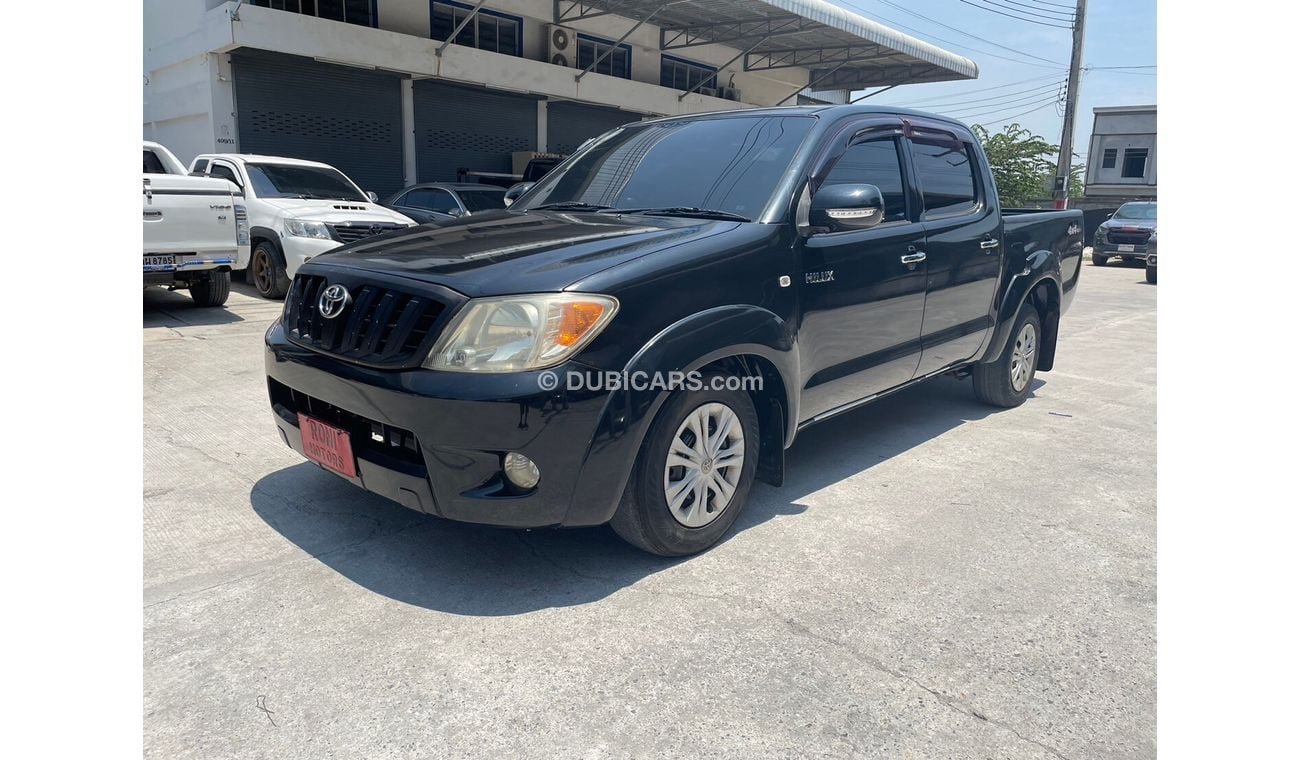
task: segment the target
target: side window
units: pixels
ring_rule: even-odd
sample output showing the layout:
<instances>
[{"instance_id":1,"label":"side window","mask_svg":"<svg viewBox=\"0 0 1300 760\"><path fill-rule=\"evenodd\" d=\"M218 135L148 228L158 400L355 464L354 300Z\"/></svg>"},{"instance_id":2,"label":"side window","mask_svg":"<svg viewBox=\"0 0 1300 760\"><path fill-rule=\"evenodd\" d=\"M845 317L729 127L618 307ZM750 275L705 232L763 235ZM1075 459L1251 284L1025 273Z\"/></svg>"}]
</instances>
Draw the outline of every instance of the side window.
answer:
<instances>
[{"instance_id":1,"label":"side window","mask_svg":"<svg viewBox=\"0 0 1300 760\"><path fill-rule=\"evenodd\" d=\"M896 137L883 137L850 146L836 162L823 182L823 186L837 184L864 183L876 185L883 193L885 204L883 223L907 220L906 196L903 177L900 147Z\"/></svg>"},{"instance_id":2,"label":"side window","mask_svg":"<svg viewBox=\"0 0 1300 760\"><path fill-rule=\"evenodd\" d=\"M194 164L191 169L191 174L196 174L203 175L207 173L208 159L204 159L200 158L195 160Z\"/></svg>"},{"instance_id":3,"label":"side window","mask_svg":"<svg viewBox=\"0 0 1300 760\"><path fill-rule=\"evenodd\" d=\"M219 163L213 162L209 171L209 176L217 177L226 179L238 186L242 187L242 184L231 167Z\"/></svg>"},{"instance_id":4,"label":"side window","mask_svg":"<svg viewBox=\"0 0 1300 760\"><path fill-rule=\"evenodd\" d=\"M166 174L167 171L162 162L154 152L146 148L143 151L143 174Z\"/></svg>"},{"instance_id":5,"label":"side window","mask_svg":"<svg viewBox=\"0 0 1300 760\"><path fill-rule=\"evenodd\" d=\"M978 197L976 181L970 147L964 143L921 139L912 139L911 146L918 182L923 198L925 216L930 218L962 214L974 208Z\"/></svg>"}]
</instances>

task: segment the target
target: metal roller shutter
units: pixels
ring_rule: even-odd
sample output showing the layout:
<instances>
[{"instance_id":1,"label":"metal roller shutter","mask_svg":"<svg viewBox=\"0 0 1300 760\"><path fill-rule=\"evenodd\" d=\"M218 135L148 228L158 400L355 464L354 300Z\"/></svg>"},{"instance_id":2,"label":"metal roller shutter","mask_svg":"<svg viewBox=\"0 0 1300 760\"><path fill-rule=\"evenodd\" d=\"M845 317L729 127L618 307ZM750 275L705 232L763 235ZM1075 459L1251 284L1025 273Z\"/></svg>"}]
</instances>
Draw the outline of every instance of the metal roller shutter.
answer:
<instances>
[{"instance_id":1,"label":"metal roller shutter","mask_svg":"<svg viewBox=\"0 0 1300 760\"><path fill-rule=\"evenodd\" d=\"M636 114L621 110L561 101L547 103L547 139L549 151L568 155L586 140L627 123L638 121L640 117Z\"/></svg>"},{"instance_id":2,"label":"metal roller shutter","mask_svg":"<svg viewBox=\"0 0 1300 760\"><path fill-rule=\"evenodd\" d=\"M384 196L403 187L400 84L397 76L317 62L296 56L242 52L232 54L240 152L322 161L342 170L363 189Z\"/></svg>"},{"instance_id":3,"label":"metal roller shutter","mask_svg":"<svg viewBox=\"0 0 1300 760\"><path fill-rule=\"evenodd\" d=\"M511 152L536 150L537 114L536 98L499 93L476 88L456 86L430 80L418 80L413 87L417 174L420 182L457 180L457 168L506 173L511 171Z\"/></svg>"}]
</instances>

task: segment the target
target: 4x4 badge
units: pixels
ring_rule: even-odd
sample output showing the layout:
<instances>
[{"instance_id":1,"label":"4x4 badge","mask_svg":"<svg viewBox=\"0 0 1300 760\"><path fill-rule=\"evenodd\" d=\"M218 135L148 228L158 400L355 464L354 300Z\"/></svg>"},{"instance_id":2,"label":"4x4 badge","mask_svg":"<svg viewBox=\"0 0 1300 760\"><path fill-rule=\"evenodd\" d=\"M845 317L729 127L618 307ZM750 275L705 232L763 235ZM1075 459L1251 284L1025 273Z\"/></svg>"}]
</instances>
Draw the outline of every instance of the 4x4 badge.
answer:
<instances>
[{"instance_id":1,"label":"4x4 badge","mask_svg":"<svg viewBox=\"0 0 1300 760\"><path fill-rule=\"evenodd\" d=\"M331 319L340 315L351 301L351 296L348 290L341 284L334 284L326 288L319 297L317 306L321 316L327 319Z\"/></svg>"}]
</instances>

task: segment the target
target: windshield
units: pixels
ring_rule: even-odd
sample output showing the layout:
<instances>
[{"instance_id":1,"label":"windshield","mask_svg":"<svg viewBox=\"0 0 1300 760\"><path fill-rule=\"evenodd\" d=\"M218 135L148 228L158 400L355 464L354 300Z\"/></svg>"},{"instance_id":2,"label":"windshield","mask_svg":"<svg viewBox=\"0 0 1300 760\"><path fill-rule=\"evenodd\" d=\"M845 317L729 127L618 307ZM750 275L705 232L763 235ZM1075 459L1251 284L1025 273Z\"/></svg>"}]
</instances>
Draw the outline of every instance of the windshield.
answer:
<instances>
[{"instance_id":1,"label":"windshield","mask_svg":"<svg viewBox=\"0 0 1300 760\"><path fill-rule=\"evenodd\" d=\"M1152 203L1129 203L1121 206L1114 214L1114 218L1118 219L1141 220L1156 220L1156 205Z\"/></svg>"},{"instance_id":2,"label":"windshield","mask_svg":"<svg viewBox=\"0 0 1300 760\"><path fill-rule=\"evenodd\" d=\"M505 208L505 191L500 191L458 190L457 193L468 212L473 213L488 210Z\"/></svg>"},{"instance_id":3,"label":"windshield","mask_svg":"<svg viewBox=\"0 0 1300 760\"><path fill-rule=\"evenodd\" d=\"M665 207L714 210L753 220L761 214L815 120L791 115L706 118L627 126L594 142L565 166L546 175L528 195L525 203L511 207L529 209L562 203L614 209L657 209Z\"/></svg>"},{"instance_id":4,"label":"windshield","mask_svg":"<svg viewBox=\"0 0 1300 760\"><path fill-rule=\"evenodd\" d=\"M342 173L332 168L263 163L247 163L246 169L256 196L264 198L303 198L357 201L364 202L368 201Z\"/></svg>"}]
</instances>

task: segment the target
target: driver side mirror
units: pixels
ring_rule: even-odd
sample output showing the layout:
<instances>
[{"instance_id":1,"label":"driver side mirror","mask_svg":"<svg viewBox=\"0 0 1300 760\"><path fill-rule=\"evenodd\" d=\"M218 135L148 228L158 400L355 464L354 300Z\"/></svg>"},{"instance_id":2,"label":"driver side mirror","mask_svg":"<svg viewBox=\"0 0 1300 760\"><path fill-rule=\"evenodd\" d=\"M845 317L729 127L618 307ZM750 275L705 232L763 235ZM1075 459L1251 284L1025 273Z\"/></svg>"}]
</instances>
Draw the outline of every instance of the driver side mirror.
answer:
<instances>
[{"instance_id":1,"label":"driver side mirror","mask_svg":"<svg viewBox=\"0 0 1300 760\"><path fill-rule=\"evenodd\" d=\"M868 229L880 223L884 217L884 202L883 195L877 186L869 184L837 184L822 186L812 198L809 210L809 224L833 232Z\"/></svg>"},{"instance_id":2,"label":"driver side mirror","mask_svg":"<svg viewBox=\"0 0 1300 760\"><path fill-rule=\"evenodd\" d=\"M366 191L366 195L371 202L378 204L379 202L379 197L376 192L372 191Z\"/></svg>"}]
</instances>

